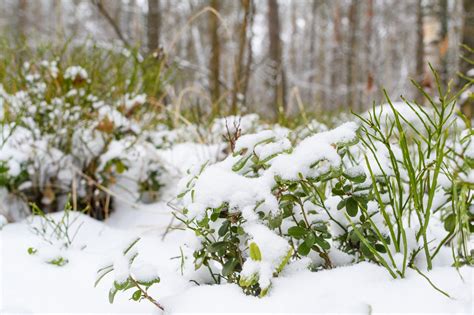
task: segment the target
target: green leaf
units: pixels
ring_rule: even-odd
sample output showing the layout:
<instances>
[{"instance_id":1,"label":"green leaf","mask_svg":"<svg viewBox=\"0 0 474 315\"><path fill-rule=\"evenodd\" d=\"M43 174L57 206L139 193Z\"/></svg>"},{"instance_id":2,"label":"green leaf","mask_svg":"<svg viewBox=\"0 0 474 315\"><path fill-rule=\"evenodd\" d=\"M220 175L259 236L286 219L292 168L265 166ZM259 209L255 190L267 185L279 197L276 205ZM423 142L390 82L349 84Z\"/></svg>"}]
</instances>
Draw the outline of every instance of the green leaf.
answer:
<instances>
[{"instance_id":1,"label":"green leaf","mask_svg":"<svg viewBox=\"0 0 474 315\"><path fill-rule=\"evenodd\" d=\"M219 212L215 212L211 214L210 218L212 222L215 222L219 217L220 213Z\"/></svg>"},{"instance_id":2,"label":"green leaf","mask_svg":"<svg viewBox=\"0 0 474 315\"><path fill-rule=\"evenodd\" d=\"M113 283L116 290L124 290L129 284L129 279L127 279L127 280L121 283L120 283L116 281L113 282L115 283Z\"/></svg>"},{"instance_id":3,"label":"green leaf","mask_svg":"<svg viewBox=\"0 0 474 315\"><path fill-rule=\"evenodd\" d=\"M222 270L222 275L226 277L232 274L239 261L236 258L232 258L225 263Z\"/></svg>"},{"instance_id":4,"label":"green leaf","mask_svg":"<svg viewBox=\"0 0 474 315\"><path fill-rule=\"evenodd\" d=\"M137 290L133 293L132 298L134 301L138 301L141 297L142 293L141 290Z\"/></svg>"},{"instance_id":5,"label":"green leaf","mask_svg":"<svg viewBox=\"0 0 474 315\"><path fill-rule=\"evenodd\" d=\"M125 165L124 164L121 160L117 160L115 164L116 164L116 169L119 174L122 174L126 169Z\"/></svg>"},{"instance_id":6,"label":"green leaf","mask_svg":"<svg viewBox=\"0 0 474 315\"><path fill-rule=\"evenodd\" d=\"M444 223L444 227L446 231L450 232L454 232L456 225L456 217L454 213L453 213L449 215L448 215L445 220Z\"/></svg>"},{"instance_id":7,"label":"green leaf","mask_svg":"<svg viewBox=\"0 0 474 315\"><path fill-rule=\"evenodd\" d=\"M108 294L109 299L109 303L112 304L113 304L114 299L117 292L118 292L116 288L114 287L112 287L109 291L109 296Z\"/></svg>"},{"instance_id":8,"label":"green leaf","mask_svg":"<svg viewBox=\"0 0 474 315\"><path fill-rule=\"evenodd\" d=\"M29 255L33 255L36 254L37 251L38 250L32 247L29 247L28 250L27 249Z\"/></svg>"},{"instance_id":9,"label":"green leaf","mask_svg":"<svg viewBox=\"0 0 474 315\"><path fill-rule=\"evenodd\" d=\"M316 235L315 237L314 233L309 233L305 239L304 242L306 245L306 246L310 248L315 244L316 240Z\"/></svg>"},{"instance_id":10,"label":"green leaf","mask_svg":"<svg viewBox=\"0 0 474 315\"><path fill-rule=\"evenodd\" d=\"M298 253L303 256L307 256L309 253L311 249L311 248L307 246L305 242L304 242L300 244L297 250Z\"/></svg>"},{"instance_id":11,"label":"green leaf","mask_svg":"<svg viewBox=\"0 0 474 315\"><path fill-rule=\"evenodd\" d=\"M321 248L324 250L328 250L330 249L330 245L327 241L320 237L316 237L315 239L315 243Z\"/></svg>"},{"instance_id":12,"label":"green leaf","mask_svg":"<svg viewBox=\"0 0 474 315\"><path fill-rule=\"evenodd\" d=\"M114 266L107 266L107 267L99 269L98 273L97 271L97 276L96 280L94 284L94 287L96 287L101 280L102 279L108 274L114 270L113 267Z\"/></svg>"},{"instance_id":13,"label":"green leaf","mask_svg":"<svg viewBox=\"0 0 474 315\"><path fill-rule=\"evenodd\" d=\"M229 229L230 223L230 221L226 221L228 220L224 221L222 225L221 226L218 231L218 235L222 237L223 236L226 234Z\"/></svg>"},{"instance_id":14,"label":"green leaf","mask_svg":"<svg viewBox=\"0 0 474 315\"><path fill-rule=\"evenodd\" d=\"M361 242L360 247L361 252L365 255L363 256L369 257L367 258L372 258L374 256L370 249L365 244Z\"/></svg>"},{"instance_id":15,"label":"green leaf","mask_svg":"<svg viewBox=\"0 0 474 315\"><path fill-rule=\"evenodd\" d=\"M354 183L361 183L365 182L366 178L367 178L366 174L362 173L359 173L354 176L351 174L349 174L345 172L344 171L343 176L348 179Z\"/></svg>"},{"instance_id":16,"label":"green leaf","mask_svg":"<svg viewBox=\"0 0 474 315\"><path fill-rule=\"evenodd\" d=\"M138 283L147 287L149 287L154 284L160 282L160 277L156 276L154 276L156 277L151 280L145 281L137 281Z\"/></svg>"},{"instance_id":17,"label":"green leaf","mask_svg":"<svg viewBox=\"0 0 474 315\"><path fill-rule=\"evenodd\" d=\"M342 199L338 204L337 206L337 210L339 210L343 209L346 205L346 199Z\"/></svg>"},{"instance_id":18,"label":"green leaf","mask_svg":"<svg viewBox=\"0 0 474 315\"><path fill-rule=\"evenodd\" d=\"M248 155L243 157L232 166L232 170L235 172L237 172L241 170L245 165L251 156L252 155Z\"/></svg>"},{"instance_id":19,"label":"green leaf","mask_svg":"<svg viewBox=\"0 0 474 315\"><path fill-rule=\"evenodd\" d=\"M123 252L124 255L126 255L131 249L132 248L135 246L140 239L139 237L135 238L134 238L125 249Z\"/></svg>"},{"instance_id":20,"label":"green leaf","mask_svg":"<svg viewBox=\"0 0 474 315\"><path fill-rule=\"evenodd\" d=\"M55 265L59 267L61 267L67 264L68 262L68 260L62 257L57 257L59 258L56 258L47 262L50 264Z\"/></svg>"},{"instance_id":21,"label":"green leaf","mask_svg":"<svg viewBox=\"0 0 474 315\"><path fill-rule=\"evenodd\" d=\"M227 242L223 241L218 241L220 242L211 243L213 244L208 245L207 250L212 253L213 252L217 252L217 251L225 249L227 246Z\"/></svg>"},{"instance_id":22,"label":"green leaf","mask_svg":"<svg viewBox=\"0 0 474 315\"><path fill-rule=\"evenodd\" d=\"M271 216L268 221L269 225L269 226L271 229L275 229L281 226L283 218L282 219L282 215L278 215L276 216Z\"/></svg>"},{"instance_id":23,"label":"green leaf","mask_svg":"<svg viewBox=\"0 0 474 315\"><path fill-rule=\"evenodd\" d=\"M349 216L354 217L357 215L358 209L358 202L353 198L351 197L346 199L346 210Z\"/></svg>"},{"instance_id":24,"label":"green leaf","mask_svg":"<svg viewBox=\"0 0 474 315\"><path fill-rule=\"evenodd\" d=\"M299 226L293 226L288 229L288 235L289 235L297 239L301 239L302 238L306 235L307 231L303 228Z\"/></svg>"},{"instance_id":25,"label":"green leaf","mask_svg":"<svg viewBox=\"0 0 474 315\"><path fill-rule=\"evenodd\" d=\"M289 194L288 194L281 196L280 201L281 202L287 201L289 202L298 203L299 201L299 200L295 195Z\"/></svg>"},{"instance_id":26,"label":"green leaf","mask_svg":"<svg viewBox=\"0 0 474 315\"><path fill-rule=\"evenodd\" d=\"M252 260L257 261L261 261L262 257L260 250L258 246L255 242L252 242L250 245L250 256Z\"/></svg>"},{"instance_id":27,"label":"green leaf","mask_svg":"<svg viewBox=\"0 0 474 315\"><path fill-rule=\"evenodd\" d=\"M385 246L382 244L375 244L374 248L376 248L374 249L381 253L385 253L387 252Z\"/></svg>"}]
</instances>

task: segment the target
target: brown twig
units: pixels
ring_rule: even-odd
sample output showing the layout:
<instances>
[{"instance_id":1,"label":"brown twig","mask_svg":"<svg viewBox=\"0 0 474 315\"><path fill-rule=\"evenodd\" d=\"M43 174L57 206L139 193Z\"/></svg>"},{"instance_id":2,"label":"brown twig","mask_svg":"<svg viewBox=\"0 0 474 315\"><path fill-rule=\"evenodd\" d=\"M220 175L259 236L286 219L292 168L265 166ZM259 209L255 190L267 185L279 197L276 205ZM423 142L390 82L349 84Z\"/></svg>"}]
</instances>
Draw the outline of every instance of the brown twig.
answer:
<instances>
[{"instance_id":1,"label":"brown twig","mask_svg":"<svg viewBox=\"0 0 474 315\"><path fill-rule=\"evenodd\" d=\"M130 277L131 280L135 285L142 293L143 297L145 298L153 304L160 309L164 311L164 307L152 297L151 296L147 294L147 291L143 289L133 277Z\"/></svg>"},{"instance_id":2,"label":"brown twig","mask_svg":"<svg viewBox=\"0 0 474 315\"><path fill-rule=\"evenodd\" d=\"M231 132L228 125L227 118L225 121L226 130L227 134L224 138L229 144L231 152L232 153L234 153L236 141L240 138L241 134L241 129L240 127L241 123L241 119L240 117L238 121L233 120L233 124L234 130Z\"/></svg>"}]
</instances>

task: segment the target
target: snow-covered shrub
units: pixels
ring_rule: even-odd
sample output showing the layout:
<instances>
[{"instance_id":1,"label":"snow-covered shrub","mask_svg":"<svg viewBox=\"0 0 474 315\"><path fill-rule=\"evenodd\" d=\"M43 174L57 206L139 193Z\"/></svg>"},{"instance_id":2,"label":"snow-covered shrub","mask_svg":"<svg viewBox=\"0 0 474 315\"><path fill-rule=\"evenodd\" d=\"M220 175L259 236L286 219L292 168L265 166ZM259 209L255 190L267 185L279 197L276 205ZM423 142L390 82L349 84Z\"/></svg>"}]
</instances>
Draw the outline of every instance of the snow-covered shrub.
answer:
<instances>
[{"instance_id":1,"label":"snow-covered shrub","mask_svg":"<svg viewBox=\"0 0 474 315\"><path fill-rule=\"evenodd\" d=\"M140 239L139 238L135 238L125 246L124 250L117 256L111 264L107 264L97 271L97 278L95 284L96 287L102 279L109 273L113 273L114 277L113 285L109 291L109 302L113 303L116 294L120 291L126 291L132 289L134 289L131 299L138 301L145 299L149 301L159 308L163 310L163 307L153 298L148 294L148 290L151 286L160 282L160 278L157 273L154 267L146 264L139 265L135 265L134 262L138 255L138 253L134 247Z\"/></svg>"},{"instance_id":2,"label":"snow-covered shrub","mask_svg":"<svg viewBox=\"0 0 474 315\"><path fill-rule=\"evenodd\" d=\"M199 168L182 181L179 198L182 210L174 214L194 234L183 249L183 259L199 270L210 271L208 279L199 273L202 281L238 283L248 294L263 296L269 289L273 277L277 277L285 266L299 261L313 270L367 260L383 265L394 278L404 277L408 267L418 271L432 268L433 264L471 264L473 259L469 241L473 231L472 156L473 131L455 113L455 101L444 94L436 102L428 97L431 109L408 102L402 106L389 103L358 117L360 124L348 122L332 130L314 133L293 146L285 134L272 129L239 137L235 143L234 153L221 162Z\"/></svg>"},{"instance_id":3,"label":"snow-covered shrub","mask_svg":"<svg viewBox=\"0 0 474 315\"><path fill-rule=\"evenodd\" d=\"M442 95L437 102L427 97L433 108L425 108L409 102L402 105L389 103L382 108L375 107L366 117L358 117L362 120L361 145L358 150L354 150L350 164L365 166L357 171L364 180L359 191L347 186L332 191L338 196L331 205L340 209L346 207L348 215L340 221L345 228L338 238L340 248L350 254L374 261L386 267L393 277L404 276L407 268L420 269L431 269L435 260L452 262L450 256L454 256L454 264L472 263L472 253L468 250L469 234L473 232L472 217L469 208L473 201L472 184L467 179L466 175L473 171L467 156L471 129L466 130L464 122L454 114L455 104L447 95ZM451 244L453 255L445 245ZM388 108L392 111L386 114Z\"/></svg>"},{"instance_id":4,"label":"snow-covered shrub","mask_svg":"<svg viewBox=\"0 0 474 315\"><path fill-rule=\"evenodd\" d=\"M27 202L34 202L47 212L59 210L64 203L67 195L72 192L77 196L75 208L86 208L94 218L104 219L113 208L113 201L107 188L116 184L120 178L130 178L135 187L131 192L134 197L152 200L162 185L161 181L164 170L154 148L143 135L145 129L155 126L157 121L150 117L150 112L145 95L128 93L122 96L107 97L102 99L94 95L96 88L86 70L79 66L64 66L55 61L43 61L39 63L24 63L21 75L25 79L19 90L10 94L0 85L0 99L2 116L5 117L1 135L5 140L0 150L0 186Z\"/></svg>"},{"instance_id":5,"label":"snow-covered shrub","mask_svg":"<svg viewBox=\"0 0 474 315\"><path fill-rule=\"evenodd\" d=\"M207 268L212 279L219 284L223 278L229 282L238 283L248 294L264 296L271 285L271 279L279 274L289 262L307 256L312 258L306 262L314 267L333 267L328 253L331 247L331 236L328 221L331 216L324 205L326 189L330 180L342 176L344 172L342 161L349 147L357 143L357 124L347 123L333 130L316 134L308 137L293 148L285 134L270 130L240 137L235 144L235 153L219 163L203 167L182 181L184 191L179 195L184 211L176 213L176 217L195 233L197 239L189 243L196 269Z\"/></svg>"}]
</instances>

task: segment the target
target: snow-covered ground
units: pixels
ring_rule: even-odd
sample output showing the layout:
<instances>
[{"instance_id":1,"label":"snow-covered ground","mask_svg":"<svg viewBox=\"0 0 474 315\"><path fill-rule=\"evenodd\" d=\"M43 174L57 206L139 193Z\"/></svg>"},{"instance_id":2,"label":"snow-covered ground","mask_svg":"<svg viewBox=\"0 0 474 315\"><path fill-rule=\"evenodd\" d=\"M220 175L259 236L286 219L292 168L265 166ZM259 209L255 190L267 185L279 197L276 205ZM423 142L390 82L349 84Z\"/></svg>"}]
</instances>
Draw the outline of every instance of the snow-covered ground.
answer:
<instances>
[{"instance_id":1,"label":"snow-covered ground","mask_svg":"<svg viewBox=\"0 0 474 315\"><path fill-rule=\"evenodd\" d=\"M48 251L41 239L30 230L39 221L29 219L4 226L0 233L0 314L93 313L161 314L160 310L147 301L135 302L130 299L132 291L118 292L113 305L108 303L108 293L113 277L107 276L95 287L96 272L104 263L119 253L127 240L139 236L137 264L144 263L151 264L159 274L161 282L151 287L149 293L163 305L167 314L184 313L273 313L277 312L294 313L356 313L361 314L384 313L442 313L473 314L473 267L464 267L459 270L451 267L437 267L427 273L433 284L449 294L451 299L436 291L422 276L410 269L405 279L394 280L384 268L370 263L362 263L316 272L311 272L296 265L287 269L272 282L272 287L267 296L260 298L244 295L236 284L210 285L199 285L181 276L180 245L185 241L186 233L169 227L177 224L172 215L172 210L166 201L171 200L175 192L169 190L159 203L135 206L120 203L118 208L106 222L98 222L85 215L80 215L74 226L81 226L71 248L62 254L69 262L61 267L45 263L44 258ZM180 173L192 166L217 155L218 148L184 144L162 152L162 158ZM30 246L39 250L35 256L27 253ZM63 216L62 212L51 215L58 220Z\"/></svg>"},{"instance_id":2,"label":"snow-covered ground","mask_svg":"<svg viewBox=\"0 0 474 315\"><path fill-rule=\"evenodd\" d=\"M138 235L142 237L138 245L140 254L139 259L155 266L161 278L161 282L150 289L151 294L164 305L167 313L201 312L251 312L360 313L364 314L393 312L400 313L446 313L473 314L473 269L465 266L458 271L450 267L436 268L429 273L430 281L451 295L450 299L435 291L426 280L412 270L404 280L393 280L384 268L371 264L365 263L318 272L310 272L306 270L290 270L274 281L272 289L267 297L261 298L245 296L237 285L198 285L184 280L180 273L179 252L178 244L182 241L183 233L173 231L162 237L171 219L171 210L163 202L134 209L120 209L105 223L98 222L83 215L78 220L84 222L76 238L77 245L67 253L69 264L59 267L42 262L40 257L30 256L27 252L28 247L38 245L39 239L31 232L27 221L6 225L0 233L1 259L0 314L76 313L132 313L149 314L161 312L145 300L139 303L129 300L129 294L118 293L114 304L109 304L107 297L111 279L107 278L94 288L95 274L102 262L116 253L125 240Z\"/></svg>"}]
</instances>

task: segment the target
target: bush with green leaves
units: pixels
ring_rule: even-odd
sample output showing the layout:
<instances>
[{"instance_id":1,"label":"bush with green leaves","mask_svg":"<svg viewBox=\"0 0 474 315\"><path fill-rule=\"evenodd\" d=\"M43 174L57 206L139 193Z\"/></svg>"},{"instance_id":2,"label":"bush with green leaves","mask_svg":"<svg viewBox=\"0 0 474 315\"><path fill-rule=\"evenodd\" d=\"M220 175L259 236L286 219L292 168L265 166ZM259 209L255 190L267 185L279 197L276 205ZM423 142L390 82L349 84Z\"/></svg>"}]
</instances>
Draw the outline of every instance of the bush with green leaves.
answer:
<instances>
[{"instance_id":1,"label":"bush with green leaves","mask_svg":"<svg viewBox=\"0 0 474 315\"><path fill-rule=\"evenodd\" d=\"M204 166L192 172L181 183L182 192L178 197L182 209L174 214L194 235L183 249L184 265L193 264L195 269L209 271L209 278L200 276L202 281L220 283L224 281L239 284L246 293L263 297L271 286L271 279L279 275L285 266L299 261L314 270L367 260L383 266L395 278L404 277L409 267L424 275L421 270L430 270L434 265L452 265L472 264L473 257L469 242L473 228L473 172L472 165L473 133L456 111L456 95L443 94L435 100L425 93L429 106L424 107L412 102L393 103L387 97L388 103L374 108L365 114L358 116L359 124L350 122L332 130L313 134L293 146L285 134L270 130L242 136L236 141L233 154L221 162Z\"/></svg>"},{"instance_id":2,"label":"bush with green leaves","mask_svg":"<svg viewBox=\"0 0 474 315\"><path fill-rule=\"evenodd\" d=\"M0 85L0 109L2 113L2 135L5 140L0 150L0 185L26 202L32 202L49 212L61 208L67 195L72 192L76 196L74 208L87 208L90 214L97 219L104 219L113 208L113 202L108 187L115 185L122 178L132 178L136 188L131 194L135 196L149 192L157 192L162 186L161 177L164 170L152 144L147 141L144 135L146 130L153 128L158 122L152 107L145 94L127 93L118 96L112 93L102 98L95 96L96 88L87 71L80 66L63 64L59 61L44 61L37 62L26 62L17 74L22 79L16 87L17 91L8 92Z\"/></svg>"},{"instance_id":3,"label":"bush with green leaves","mask_svg":"<svg viewBox=\"0 0 474 315\"><path fill-rule=\"evenodd\" d=\"M362 194L351 191L335 191L341 198L337 207L353 208L346 218L350 223L346 233L339 238L342 247L349 252L356 252L361 256L385 266L394 277L404 277L407 268L430 270L437 255L449 249L444 245L451 243L451 251L456 265L467 263L472 264L473 258L468 249L469 235L473 230L473 217L469 210L473 200L472 187L472 168L468 158L472 137L472 131L456 113L456 95L442 94L440 90L441 96L436 100L425 94L431 107L424 107L405 100L405 103L393 103L387 98L388 102L385 106L375 107L364 116L358 116L361 121L361 145L358 152L354 152L353 160L355 164L365 165L364 175L371 184ZM359 212L358 221L353 219Z\"/></svg>"},{"instance_id":4,"label":"bush with green leaves","mask_svg":"<svg viewBox=\"0 0 474 315\"><path fill-rule=\"evenodd\" d=\"M208 270L212 281L219 283L223 280L239 284L247 294L262 296L266 294L271 285L271 279L278 276L289 262L308 256L310 260L304 259L313 268L329 268L333 266L329 254L331 239L328 220L331 216L324 204L326 191L331 180L343 175L343 160L349 148L357 142L357 124L347 123L333 130L309 136L296 146L292 146L286 135L277 131L267 130L251 135L244 135L237 140L233 154L223 161L213 165L203 167L182 181L183 191L179 197L184 209L175 216L196 234L194 248L189 244L190 253L187 258L193 260L196 269L204 268Z\"/></svg>"}]
</instances>

